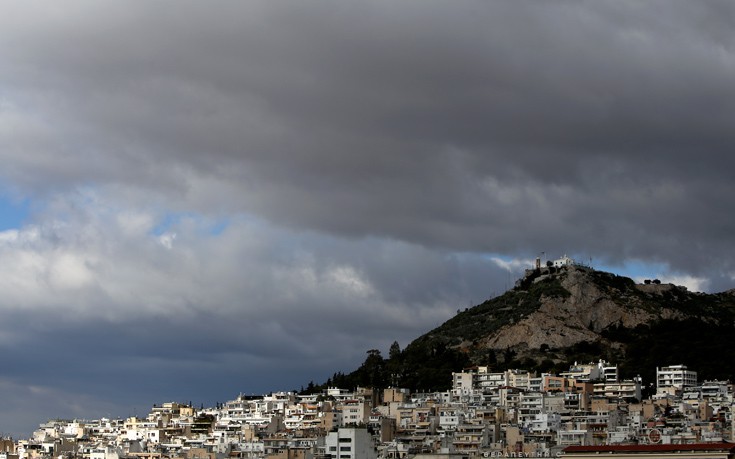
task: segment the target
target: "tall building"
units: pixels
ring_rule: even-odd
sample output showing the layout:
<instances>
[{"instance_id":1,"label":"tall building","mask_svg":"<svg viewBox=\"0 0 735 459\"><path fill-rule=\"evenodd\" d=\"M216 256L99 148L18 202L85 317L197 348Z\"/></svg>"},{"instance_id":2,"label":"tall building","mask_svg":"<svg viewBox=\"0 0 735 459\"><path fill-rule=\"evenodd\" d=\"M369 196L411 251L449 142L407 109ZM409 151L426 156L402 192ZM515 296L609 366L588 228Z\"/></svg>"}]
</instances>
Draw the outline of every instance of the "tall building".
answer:
<instances>
[{"instance_id":1,"label":"tall building","mask_svg":"<svg viewBox=\"0 0 735 459\"><path fill-rule=\"evenodd\" d=\"M680 391L686 387L692 387L697 385L697 372L688 370L686 365L672 365L666 367L656 368L656 373L657 393L662 393L671 391L672 389Z\"/></svg>"},{"instance_id":2,"label":"tall building","mask_svg":"<svg viewBox=\"0 0 735 459\"><path fill-rule=\"evenodd\" d=\"M333 459L376 459L377 454L373 445L370 433L364 428L346 428L344 427L335 432L329 432L325 440L325 451L327 455Z\"/></svg>"}]
</instances>

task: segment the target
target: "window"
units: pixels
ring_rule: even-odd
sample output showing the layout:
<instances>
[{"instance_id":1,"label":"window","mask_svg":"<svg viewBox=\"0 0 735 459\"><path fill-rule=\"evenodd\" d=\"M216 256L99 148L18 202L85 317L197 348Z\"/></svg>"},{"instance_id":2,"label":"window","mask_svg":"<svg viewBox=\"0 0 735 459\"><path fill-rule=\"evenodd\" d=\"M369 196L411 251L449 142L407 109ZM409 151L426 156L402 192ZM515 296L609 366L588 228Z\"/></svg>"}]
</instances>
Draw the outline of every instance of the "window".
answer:
<instances>
[{"instance_id":1,"label":"window","mask_svg":"<svg viewBox=\"0 0 735 459\"><path fill-rule=\"evenodd\" d=\"M341 446L340 449L340 451L349 451L347 452L351 451L351 447L349 446Z\"/></svg>"}]
</instances>

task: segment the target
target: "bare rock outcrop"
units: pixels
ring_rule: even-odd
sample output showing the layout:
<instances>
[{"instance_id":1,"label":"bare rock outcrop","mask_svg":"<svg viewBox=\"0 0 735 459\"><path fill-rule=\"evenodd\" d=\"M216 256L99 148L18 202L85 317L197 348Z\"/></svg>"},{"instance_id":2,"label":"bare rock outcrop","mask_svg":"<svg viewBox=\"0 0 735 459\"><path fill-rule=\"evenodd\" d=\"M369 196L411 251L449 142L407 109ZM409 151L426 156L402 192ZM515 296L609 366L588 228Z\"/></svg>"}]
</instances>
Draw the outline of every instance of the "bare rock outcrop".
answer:
<instances>
[{"instance_id":1,"label":"bare rock outcrop","mask_svg":"<svg viewBox=\"0 0 735 459\"><path fill-rule=\"evenodd\" d=\"M538 349L545 344L551 347L568 347L578 343L600 340L600 332L608 327L616 325L629 328L648 323L655 318L670 318L677 315L674 311L660 311L656 314L637 307L637 298L631 297L626 305L625 298L613 297L590 280L590 273L587 269L571 266L558 276L562 286L570 293L566 298L556 297L542 297L540 308L518 322L504 326L484 340L484 346L491 348L514 348L522 346L532 349Z\"/></svg>"}]
</instances>

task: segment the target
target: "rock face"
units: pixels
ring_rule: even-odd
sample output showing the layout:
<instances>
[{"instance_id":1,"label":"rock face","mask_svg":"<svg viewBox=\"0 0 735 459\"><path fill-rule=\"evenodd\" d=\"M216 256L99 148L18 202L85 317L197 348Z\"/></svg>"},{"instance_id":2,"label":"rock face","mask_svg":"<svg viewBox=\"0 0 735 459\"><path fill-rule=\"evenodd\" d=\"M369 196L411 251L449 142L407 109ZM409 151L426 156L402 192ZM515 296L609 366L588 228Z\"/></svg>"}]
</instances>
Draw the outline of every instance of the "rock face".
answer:
<instances>
[{"instance_id":1,"label":"rock face","mask_svg":"<svg viewBox=\"0 0 735 459\"><path fill-rule=\"evenodd\" d=\"M655 368L661 365L682 363L691 366L704 379L735 380L735 368L722 363L735 361L735 346L731 343L735 332L735 290L716 294L692 293L683 287L655 282L639 284L628 278L575 265L540 267L526 272L513 289L457 314L438 327L418 337L402 351L395 353L386 362L372 354L363 366L347 377L335 374L332 383L362 385L378 381L383 367L383 380L395 386L419 390L445 390L451 386L452 373L476 365L488 366L497 371L508 369L524 369L537 372L564 372L574 361L589 362L604 359L619 365L621 375L627 378L638 376L649 382L655 380Z\"/></svg>"},{"instance_id":2,"label":"rock face","mask_svg":"<svg viewBox=\"0 0 735 459\"><path fill-rule=\"evenodd\" d=\"M551 347L569 347L580 342L600 340L599 333L608 327L615 325L631 328L647 323L656 318L655 314L619 303L609 292L604 291L594 282L590 281L590 273L589 269L570 266L558 275L562 287L569 292L569 296L565 298L543 296L540 300L541 304L538 310L519 322L499 329L485 340L486 346L492 348L509 348L524 346L533 349L538 349L545 344Z\"/></svg>"},{"instance_id":3,"label":"rock face","mask_svg":"<svg viewBox=\"0 0 735 459\"><path fill-rule=\"evenodd\" d=\"M575 265L529 269L513 289L462 312L410 343L395 363L407 387L446 387L452 372L475 365L489 366L496 369L523 368L539 372L564 371L571 362L605 360L619 364L626 377L640 375L649 381L655 379L655 366L682 363L695 367L703 378L735 379L735 369L721 363L735 360L735 347L731 344L735 331L735 295L732 291L714 294L694 293L683 287L658 283L638 284L628 278Z\"/></svg>"},{"instance_id":4,"label":"rock face","mask_svg":"<svg viewBox=\"0 0 735 459\"><path fill-rule=\"evenodd\" d=\"M494 317L499 311L521 309L524 305L535 301L537 306L534 310L520 314L500 326L487 328L477 336L468 336L462 333L461 327L455 327L455 332L463 336L459 346L470 353L470 342L477 348L500 350L508 349L527 354L531 351L552 348L569 348L582 343L600 343L607 347L622 348L621 344L604 337L606 329L632 329L665 320L684 320L692 316L676 306L677 302L685 303L698 294L692 294L684 288L668 284L636 284L631 279L578 266L569 266L558 269L546 269L527 272L525 278L518 281L514 298L521 296L516 306L506 300L503 308L495 307L487 302L477 308L485 308L487 312L473 312L479 317ZM556 286L545 294L546 285Z\"/></svg>"}]
</instances>

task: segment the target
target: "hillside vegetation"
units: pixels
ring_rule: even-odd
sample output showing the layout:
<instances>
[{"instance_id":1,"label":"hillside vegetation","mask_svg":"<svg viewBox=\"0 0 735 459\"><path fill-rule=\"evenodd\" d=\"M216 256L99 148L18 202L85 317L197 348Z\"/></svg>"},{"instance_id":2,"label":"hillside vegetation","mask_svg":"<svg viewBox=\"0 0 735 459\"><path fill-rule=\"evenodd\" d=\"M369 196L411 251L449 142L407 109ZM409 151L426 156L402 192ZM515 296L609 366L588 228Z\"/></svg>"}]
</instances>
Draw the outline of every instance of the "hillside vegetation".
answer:
<instances>
[{"instance_id":1,"label":"hillside vegetation","mask_svg":"<svg viewBox=\"0 0 735 459\"><path fill-rule=\"evenodd\" d=\"M735 379L735 371L730 364L735 358L735 296L732 291L715 294L689 292L685 287L659 283L637 284L630 278L582 267L570 266L558 269L548 268L530 271L508 292L461 312L440 326L419 337L402 350L394 343L385 358L379 350L370 350L365 361L357 370L348 374L337 373L321 386L309 385L307 391L332 385L349 388L357 386L378 387L396 386L419 390L445 390L451 386L451 373L475 365L486 365L497 371L513 368L550 372L564 371L575 361L586 363L603 359L618 365L623 378L641 375L645 384L654 382L656 366L684 363L699 373L699 379Z\"/></svg>"}]
</instances>

